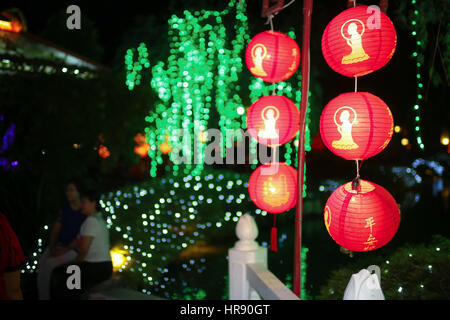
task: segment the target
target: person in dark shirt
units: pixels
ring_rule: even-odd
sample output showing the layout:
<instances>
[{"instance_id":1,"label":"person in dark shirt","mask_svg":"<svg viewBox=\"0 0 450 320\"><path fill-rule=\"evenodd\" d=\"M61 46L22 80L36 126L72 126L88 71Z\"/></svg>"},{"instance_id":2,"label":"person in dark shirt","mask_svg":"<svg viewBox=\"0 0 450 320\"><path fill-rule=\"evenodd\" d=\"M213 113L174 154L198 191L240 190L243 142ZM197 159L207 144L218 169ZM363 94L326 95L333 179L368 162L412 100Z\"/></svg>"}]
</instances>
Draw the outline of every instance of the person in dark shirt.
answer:
<instances>
[{"instance_id":1,"label":"person in dark shirt","mask_svg":"<svg viewBox=\"0 0 450 320\"><path fill-rule=\"evenodd\" d=\"M79 184L75 181L71 181L67 184L66 191L67 202L61 209L60 214L51 231L50 238L50 247L47 249L39 260L37 281L39 300L46 300L50 299L50 281L52 273L55 267L62 265L73 260L77 256L76 247L76 239L80 228L86 217L81 211L80 189Z\"/></svg>"},{"instance_id":2,"label":"person in dark shirt","mask_svg":"<svg viewBox=\"0 0 450 320\"><path fill-rule=\"evenodd\" d=\"M25 260L25 257L19 242L13 230L4 215L0 213L0 300L23 300L20 284L20 269Z\"/></svg>"}]
</instances>

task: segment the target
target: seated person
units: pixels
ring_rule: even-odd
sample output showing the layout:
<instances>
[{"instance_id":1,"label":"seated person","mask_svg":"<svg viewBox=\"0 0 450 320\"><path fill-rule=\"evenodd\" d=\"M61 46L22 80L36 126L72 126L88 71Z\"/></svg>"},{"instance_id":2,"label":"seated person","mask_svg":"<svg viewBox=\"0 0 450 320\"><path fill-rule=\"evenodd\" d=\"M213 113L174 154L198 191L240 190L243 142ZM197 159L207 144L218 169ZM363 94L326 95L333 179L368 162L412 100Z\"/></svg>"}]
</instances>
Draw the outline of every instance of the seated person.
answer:
<instances>
[{"instance_id":1,"label":"seated person","mask_svg":"<svg viewBox=\"0 0 450 320\"><path fill-rule=\"evenodd\" d=\"M76 238L79 232L80 227L86 218L81 212L81 203L79 189L79 183L71 179L66 186L66 194L67 202L61 209L60 214L51 231L50 238L50 247L47 248L39 260L38 268L37 283L39 298L41 300L46 300L50 299L50 280L52 272L56 267L71 261L75 258L77 253L73 250Z\"/></svg>"},{"instance_id":2,"label":"seated person","mask_svg":"<svg viewBox=\"0 0 450 320\"><path fill-rule=\"evenodd\" d=\"M14 232L6 218L1 212L0 214L0 300L22 300L23 298L20 283L20 269L26 260L19 242Z\"/></svg>"},{"instance_id":3,"label":"seated person","mask_svg":"<svg viewBox=\"0 0 450 320\"><path fill-rule=\"evenodd\" d=\"M82 209L82 213L87 216L80 229L79 236L77 240L78 249L78 253L74 260L70 263L55 269L55 277L62 278L65 280L56 285L58 291L56 298L80 299L82 294L96 285L110 278L112 274L113 268L110 252L109 232L99 210L98 203L99 200L96 194L92 192L86 192L81 196ZM67 267L74 264L80 266L81 276L81 290L74 289L69 290L66 285L66 280L71 275L66 274Z\"/></svg>"}]
</instances>

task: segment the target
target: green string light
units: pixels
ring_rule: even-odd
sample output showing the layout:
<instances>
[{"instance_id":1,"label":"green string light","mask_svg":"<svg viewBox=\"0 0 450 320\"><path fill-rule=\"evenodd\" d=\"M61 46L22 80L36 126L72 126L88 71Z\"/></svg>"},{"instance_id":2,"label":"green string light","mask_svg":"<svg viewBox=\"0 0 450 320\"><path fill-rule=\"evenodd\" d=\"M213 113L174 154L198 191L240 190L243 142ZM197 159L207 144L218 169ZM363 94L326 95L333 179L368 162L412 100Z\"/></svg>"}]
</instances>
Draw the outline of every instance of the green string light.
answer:
<instances>
[{"instance_id":1,"label":"green string light","mask_svg":"<svg viewBox=\"0 0 450 320\"><path fill-rule=\"evenodd\" d=\"M417 97L416 102L413 107L414 127L415 127L416 139L417 144L421 150L424 150L425 146L422 139L421 120L420 113L420 107L423 97L422 91L423 87L421 71L421 67L424 59L423 48L422 42L417 40L416 42L416 48L412 55L416 60L416 69L417 91ZM416 37L417 33L417 21L412 19L411 24L414 30L411 32L412 36ZM411 1L412 6L413 4L411 17L419 16L419 11L413 8L416 3L416 0Z\"/></svg>"},{"instance_id":2,"label":"green string light","mask_svg":"<svg viewBox=\"0 0 450 320\"><path fill-rule=\"evenodd\" d=\"M127 73L126 80L126 84L129 90L133 90L135 86L139 86L141 83L142 76L141 74L144 68L150 68L150 63L148 57L148 52L145 43L140 43L137 49L128 49L125 56L125 65ZM138 56L136 61L134 60L134 56L137 50Z\"/></svg>"}]
</instances>

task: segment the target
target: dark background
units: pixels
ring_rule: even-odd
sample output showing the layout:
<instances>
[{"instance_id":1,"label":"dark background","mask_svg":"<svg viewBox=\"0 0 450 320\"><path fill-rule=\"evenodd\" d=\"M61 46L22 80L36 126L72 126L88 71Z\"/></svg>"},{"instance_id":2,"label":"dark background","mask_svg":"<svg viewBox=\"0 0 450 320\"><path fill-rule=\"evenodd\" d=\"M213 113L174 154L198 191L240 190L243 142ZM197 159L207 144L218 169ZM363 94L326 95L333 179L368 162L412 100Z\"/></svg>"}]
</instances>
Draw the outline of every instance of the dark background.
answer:
<instances>
[{"instance_id":1,"label":"dark background","mask_svg":"<svg viewBox=\"0 0 450 320\"><path fill-rule=\"evenodd\" d=\"M87 108L96 104L96 95L106 97L103 103L110 112L78 126L78 130L93 133L102 129L111 143L111 154L117 154L114 145L124 153L132 154L132 147L123 141L131 141L136 130L141 130L145 125L144 118L155 98L149 87L129 93L125 87L123 65L125 50L135 48L143 41L148 45L152 66L157 61L165 60L168 54L167 22L171 15L182 15L183 10L223 10L229 1L188 0L107 2L103 1L1 1L0 11L12 7L20 8L25 16L29 32L102 64L111 69L109 86L93 86L88 89L77 83L73 84L78 93L72 97L74 109L77 101L83 101ZM404 128L401 134L396 134L383 152L363 162L361 173L363 178L384 186L397 198L401 196L402 190L396 190L380 172L382 166L410 166L413 160L419 158L432 158L439 154L447 154L447 148L440 144L441 133L450 123L449 101L444 69L439 59L432 60L440 12L430 19L424 28L427 33L422 72L424 87L429 89L426 99L421 104L421 122L425 151L421 151L415 142L413 106L417 98L416 62L411 55L416 48L409 26L410 1L391 1L387 13L397 30L397 48L390 62L383 68L358 79L358 91L367 91L381 98L391 108L395 124ZM36 152L17 147L31 142L17 134L15 153L27 153L26 164L29 171L21 175L10 175L0 180L8 194L2 194L9 202L0 202L0 211L4 212L17 232L27 254L35 249L37 229L54 221L57 207L64 201L63 182L75 174L89 174L93 180L101 180L104 192L136 181L124 174L138 159L121 158L108 167L98 159L90 160L88 169L78 172L57 157L53 163L60 167L41 163ZM314 1L311 32L311 90L320 87L321 96L315 98L311 117L316 129L312 134L312 139L317 133L319 116L326 103L341 93L354 91L354 79L337 74L328 66L321 53L321 36L328 22L347 7L347 0L334 1ZM403 223L410 227L401 229L395 240L399 243L408 240L419 242L428 239L434 233L448 234L448 211L444 221L441 214L427 214L440 208L431 195L432 176L420 171L423 178L421 201ZM307 183L312 191L326 178L350 180L355 174L354 163L341 159L326 149L320 153L307 153ZM301 49L302 10L303 1L297 0L273 19L274 29L285 32L293 27L297 33L297 40ZM250 35L269 29L261 15L261 0L251 0L247 2ZM9 82L11 99L22 95L23 106L33 104L33 95L27 95L40 81L27 79L25 87L21 81ZM81 30L66 30L66 8L74 3L81 8ZM9 111L17 126L32 123L40 109L23 109L22 113ZM42 91L42 102L52 98L58 100L59 78L51 78L47 91ZM304 237L307 246L314 248L316 229L311 223ZM35 136L32 144L46 144L52 139L50 134ZM32 205L40 191L48 201L47 205ZM329 242L316 245L319 249L333 242L321 228L322 236ZM411 143L410 150L399 144L402 137L407 137ZM428 7L434 8L448 1L426 1ZM440 33L445 34L449 17L445 14ZM327 263L312 255L310 265ZM43 167L54 176L44 178L39 175ZM243 81L245 87L250 75L244 66ZM378 1L358 1L358 4L378 4ZM83 95L93 97L90 101L80 99ZM444 178L448 184L448 166ZM449 48L441 45L441 50L448 52ZM65 129L63 124L53 132ZM118 92L120 99L113 95L112 91ZM428 75L433 65L433 77ZM321 217L314 226L322 224Z\"/></svg>"}]
</instances>

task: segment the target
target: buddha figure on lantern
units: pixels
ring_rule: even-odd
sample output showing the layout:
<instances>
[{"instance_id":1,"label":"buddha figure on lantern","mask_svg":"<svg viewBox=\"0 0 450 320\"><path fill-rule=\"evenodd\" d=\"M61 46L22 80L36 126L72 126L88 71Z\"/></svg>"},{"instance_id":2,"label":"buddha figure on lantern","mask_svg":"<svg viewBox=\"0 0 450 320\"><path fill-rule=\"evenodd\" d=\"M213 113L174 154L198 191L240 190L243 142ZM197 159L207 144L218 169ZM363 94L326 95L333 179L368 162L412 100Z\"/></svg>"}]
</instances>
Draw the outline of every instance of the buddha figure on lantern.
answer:
<instances>
[{"instance_id":1,"label":"buddha figure on lantern","mask_svg":"<svg viewBox=\"0 0 450 320\"><path fill-rule=\"evenodd\" d=\"M355 149L359 147L353 140L352 133L352 128L356 121L356 112L351 108L347 106L338 109L335 113L334 118L337 129L341 136L341 138L332 142L332 147L339 149L343 149L348 150ZM339 119L341 123L339 124L336 120L336 116L342 108L346 108L341 112ZM352 110L354 114L354 118L352 122L350 122L350 113L347 109Z\"/></svg>"},{"instance_id":2,"label":"buddha figure on lantern","mask_svg":"<svg viewBox=\"0 0 450 320\"><path fill-rule=\"evenodd\" d=\"M352 50L350 54L343 57L341 64L350 64L360 62L366 60L370 58L366 53L363 48L362 43L362 36L365 30L364 23L357 19L351 19L343 24L341 30L342 37L346 40L348 45L350 46ZM344 34L343 29L346 24L352 20L358 21L362 25L362 29L361 33L358 33L357 24L354 22L349 23L347 29L348 37Z\"/></svg>"},{"instance_id":3,"label":"buddha figure on lantern","mask_svg":"<svg viewBox=\"0 0 450 320\"><path fill-rule=\"evenodd\" d=\"M279 117L279 113L275 106L267 106L262 110L261 115L262 118L264 122L264 129L259 131L257 135L261 138L268 139L275 139L279 138L279 136L276 129L276 122Z\"/></svg>"},{"instance_id":4,"label":"buddha figure on lantern","mask_svg":"<svg viewBox=\"0 0 450 320\"><path fill-rule=\"evenodd\" d=\"M250 70L254 75L264 77L268 74L264 71L263 66L263 62L264 58L266 58L267 54L267 50L265 46L262 44L256 44L252 49L251 54L254 67L251 67Z\"/></svg>"}]
</instances>

